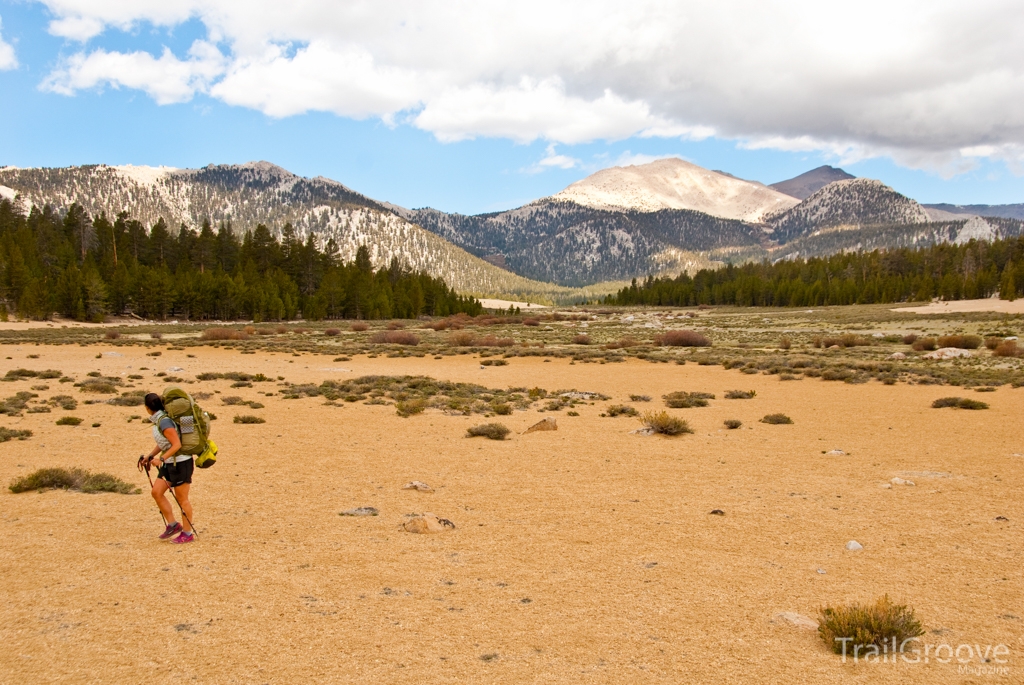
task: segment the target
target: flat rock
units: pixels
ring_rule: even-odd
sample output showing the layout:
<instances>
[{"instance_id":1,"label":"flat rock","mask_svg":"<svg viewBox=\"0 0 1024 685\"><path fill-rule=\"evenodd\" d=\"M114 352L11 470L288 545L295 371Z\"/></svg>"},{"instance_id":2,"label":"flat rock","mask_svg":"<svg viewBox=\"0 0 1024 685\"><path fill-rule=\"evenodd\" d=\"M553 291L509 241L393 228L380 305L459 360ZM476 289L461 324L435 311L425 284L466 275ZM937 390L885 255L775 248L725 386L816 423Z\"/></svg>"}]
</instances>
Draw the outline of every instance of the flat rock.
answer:
<instances>
[{"instance_id":1,"label":"flat rock","mask_svg":"<svg viewBox=\"0 0 1024 685\"><path fill-rule=\"evenodd\" d=\"M402 489L410 490L414 490L426 492L432 492L433 490L430 486L420 481L414 480L402 486Z\"/></svg>"},{"instance_id":2,"label":"flat rock","mask_svg":"<svg viewBox=\"0 0 1024 685\"><path fill-rule=\"evenodd\" d=\"M559 396L563 398L569 399L590 401L604 398L605 396L599 393L582 391L572 391L568 392L562 393Z\"/></svg>"},{"instance_id":3,"label":"flat rock","mask_svg":"<svg viewBox=\"0 0 1024 685\"><path fill-rule=\"evenodd\" d=\"M429 512L423 514L412 518L403 523L403 529L407 532L420 534L439 533L449 529L454 529L455 525L450 520L441 518Z\"/></svg>"},{"instance_id":4,"label":"flat rock","mask_svg":"<svg viewBox=\"0 0 1024 685\"><path fill-rule=\"evenodd\" d=\"M123 357L123 354L116 352L105 352L104 351L103 356L108 357Z\"/></svg>"},{"instance_id":5,"label":"flat rock","mask_svg":"<svg viewBox=\"0 0 1024 685\"><path fill-rule=\"evenodd\" d=\"M177 366L173 366L167 369L168 374L169 373L174 372L179 372L185 370L181 367Z\"/></svg>"},{"instance_id":6,"label":"flat rock","mask_svg":"<svg viewBox=\"0 0 1024 685\"><path fill-rule=\"evenodd\" d=\"M953 475L947 472L927 471L901 471L896 473L896 476L907 479L914 478L949 478Z\"/></svg>"},{"instance_id":7,"label":"flat rock","mask_svg":"<svg viewBox=\"0 0 1024 685\"><path fill-rule=\"evenodd\" d=\"M360 507L340 512L340 516L378 516L379 512L376 508L367 506L365 507Z\"/></svg>"},{"instance_id":8,"label":"flat rock","mask_svg":"<svg viewBox=\"0 0 1024 685\"><path fill-rule=\"evenodd\" d=\"M557 423L555 418L551 417L547 417L539 422L529 427L524 433L525 434L540 431L552 431L557 430Z\"/></svg>"},{"instance_id":9,"label":"flat rock","mask_svg":"<svg viewBox=\"0 0 1024 685\"><path fill-rule=\"evenodd\" d=\"M893 477L890 482L893 485L914 486L915 484L913 481L904 479L899 477Z\"/></svg>"},{"instance_id":10,"label":"flat rock","mask_svg":"<svg viewBox=\"0 0 1024 685\"><path fill-rule=\"evenodd\" d=\"M858 541L852 540L847 542L845 546L846 550L851 551L859 551L863 549L863 547Z\"/></svg>"},{"instance_id":11,"label":"flat rock","mask_svg":"<svg viewBox=\"0 0 1024 685\"><path fill-rule=\"evenodd\" d=\"M642 428L639 428L629 432L632 434L643 436L651 436L655 434L655 431L651 428L646 427Z\"/></svg>"},{"instance_id":12,"label":"flat rock","mask_svg":"<svg viewBox=\"0 0 1024 685\"><path fill-rule=\"evenodd\" d=\"M834 449L826 452L826 456L844 456L847 454L842 450L838 449Z\"/></svg>"},{"instance_id":13,"label":"flat rock","mask_svg":"<svg viewBox=\"0 0 1024 685\"><path fill-rule=\"evenodd\" d=\"M956 348L941 348L925 354L924 353L923 358L928 359L937 359L937 360L958 358L961 357L972 357L971 352L968 350Z\"/></svg>"},{"instance_id":14,"label":"flat rock","mask_svg":"<svg viewBox=\"0 0 1024 685\"><path fill-rule=\"evenodd\" d=\"M708 513L710 513L710 515L725 516L725 512L723 510L719 509L715 509Z\"/></svg>"},{"instance_id":15,"label":"flat rock","mask_svg":"<svg viewBox=\"0 0 1024 685\"><path fill-rule=\"evenodd\" d=\"M906 354L902 352L896 352L890 355L889 354L889 359L897 360L901 360L906 359Z\"/></svg>"},{"instance_id":16,"label":"flat rock","mask_svg":"<svg viewBox=\"0 0 1024 685\"><path fill-rule=\"evenodd\" d=\"M788 623L799 628L809 630L818 630L818 622L810 618L796 612L787 612L778 612L774 617L776 621Z\"/></svg>"}]
</instances>

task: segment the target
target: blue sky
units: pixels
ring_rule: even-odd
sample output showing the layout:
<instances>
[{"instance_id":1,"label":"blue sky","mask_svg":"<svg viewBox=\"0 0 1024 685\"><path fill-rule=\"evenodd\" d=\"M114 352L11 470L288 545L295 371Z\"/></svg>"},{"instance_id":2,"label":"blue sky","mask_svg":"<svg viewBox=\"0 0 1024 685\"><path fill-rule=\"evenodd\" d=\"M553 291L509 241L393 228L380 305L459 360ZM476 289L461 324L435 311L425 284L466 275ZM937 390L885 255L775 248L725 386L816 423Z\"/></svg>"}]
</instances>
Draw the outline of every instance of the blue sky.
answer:
<instances>
[{"instance_id":1,"label":"blue sky","mask_svg":"<svg viewBox=\"0 0 1024 685\"><path fill-rule=\"evenodd\" d=\"M877 178L921 202L1024 203L1019 79L992 81L1000 70L1021 74L1021 52L1013 47L921 91L933 74L907 74L907 86L885 82L895 59L920 60L930 46L917 55L880 55L879 92L864 92L864 74L875 68L867 59L856 74L798 73L817 46L779 49L774 59L802 77L796 86L738 80L737 71L669 71L650 79L665 64L691 64L675 42L666 42L653 57L642 52L660 38L650 35L666 6L659 2L617 21L633 27L617 48L615 63L568 28L565 41L583 41L561 54L559 38L494 15L471 16L462 27L417 16L407 3L387 3L380 16L347 15L320 22L318 15L260 26L230 13L253 3L223 3L218 17L203 15L205 5L139 2L135 10L100 1L0 2L0 39L14 55L0 75L0 164L28 167L101 163L185 167L267 160L305 176L326 175L376 199L466 213L499 211L548 195L606 165L673 155L744 178L771 184L825 163L841 166L855 175ZM986 77L985 102L963 111L961 89ZM938 44L958 17L939 16L932 28ZM714 29L716 17L680 17L680 27L703 21ZM395 32L415 24L423 45ZM484 30L494 31L486 43L462 45ZM594 35L615 28L597 24ZM999 98L1018 103L1008 110ZM455 45L448 54L437 45Z\"/></svg>"}]
</instances>

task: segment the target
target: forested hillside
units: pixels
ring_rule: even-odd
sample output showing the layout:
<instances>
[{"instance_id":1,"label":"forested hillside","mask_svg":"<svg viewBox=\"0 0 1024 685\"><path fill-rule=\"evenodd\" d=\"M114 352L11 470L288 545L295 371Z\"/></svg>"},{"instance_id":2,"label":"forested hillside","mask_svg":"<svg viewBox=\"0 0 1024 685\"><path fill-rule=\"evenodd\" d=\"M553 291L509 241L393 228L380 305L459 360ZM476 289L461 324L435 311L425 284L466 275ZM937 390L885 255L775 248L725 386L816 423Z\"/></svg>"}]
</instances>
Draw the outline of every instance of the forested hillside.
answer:
<instances>
[{"instance_id":1,"label":"forested hillside","mask_svg":"<svg viewBox=\"0 0 1024 685\"><path fill-rule=\"evenodd\" d=\"M122 212L112 222L102 215L93 220L79 204L72 205L63 217L47 207L35 207L26 215L7 199L0 201L0 317L12 311L23 317L45 318L54 313L79 320L101 321L106 314L129 314L149 318L287 320L300 316L314 320L328 318L412 318L421 314L446 315L459 312L478 313L482 308L476 299L459 295L442 280L420 271L410 271L393 256L389 266L374 270L367 246L358 247L354 259L344 262L333 239L320 248L310 233L303 242L289 223L284 226L278 240L263 223L239 237L225 221L216 230L206 221L198 231L183 226L173 231L161 218L148 230L143 223Z\"/></svg>"},{"instance_id":2,"label":"forested hillside","mask_svg":"<svg viewBox=\"0 0 1024 685\"><path fill-rule=\"evenodd\" d=\"M623 305L692 306L703 304L718 305L794 307L926 301L934 297L947 300L985 298L997 293L1004 299L1013 299L1024 294L1024 237L990 242L972 241L962 245L941 244L918 250L905 248L885 251L851 252L822 257L765 262L701 270L691 277L685 274L675 278L650 278L641 284L637 282L606 299L606 303Z\"/></svg>"}]
</instances>

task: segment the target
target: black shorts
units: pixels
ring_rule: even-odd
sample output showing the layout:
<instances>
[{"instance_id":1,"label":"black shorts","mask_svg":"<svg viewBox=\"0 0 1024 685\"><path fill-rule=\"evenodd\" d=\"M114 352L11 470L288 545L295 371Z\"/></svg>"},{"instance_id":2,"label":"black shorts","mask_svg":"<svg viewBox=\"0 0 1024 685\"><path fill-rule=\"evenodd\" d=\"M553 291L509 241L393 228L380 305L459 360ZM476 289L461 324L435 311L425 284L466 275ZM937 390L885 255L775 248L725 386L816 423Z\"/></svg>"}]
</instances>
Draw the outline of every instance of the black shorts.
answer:
<instances>
[{"instance_id":1,"label":"black shorts","mask_svg":"<svg viewBox=\"0 0 1024 685\"><path fill-rule=\"evenodd\" d=\"M190 484L192 481L192 477L194 469L194 459L191 458L186 461L175 463L166 463L159 467L158 472L158 477L168 482L173 488L183 484Z\"/></svg>"}]
</instances>

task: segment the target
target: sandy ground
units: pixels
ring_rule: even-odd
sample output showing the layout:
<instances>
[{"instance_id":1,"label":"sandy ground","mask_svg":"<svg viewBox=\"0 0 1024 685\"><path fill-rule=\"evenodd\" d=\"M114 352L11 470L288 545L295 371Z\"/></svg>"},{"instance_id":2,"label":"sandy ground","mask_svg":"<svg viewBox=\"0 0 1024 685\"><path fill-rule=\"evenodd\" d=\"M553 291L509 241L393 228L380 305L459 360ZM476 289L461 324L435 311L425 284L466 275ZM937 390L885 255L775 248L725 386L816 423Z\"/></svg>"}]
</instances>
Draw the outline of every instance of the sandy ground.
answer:
<instances>
[{"instance_id":1,"label":"sandy ground","mask_svg":"<svg viewBox=\"0 0 1024 685\"><path fill-rule=\"evenodd\" d=\"M1012 314L1024 314L1024 298L1010 301L993 298L981 299L952 301L933 301L927 305L915 307L904 307L892 309L894 311L922 314L963 313L970 312L992 312Z\"/></svg>"},{"instance_id":2,"label":"sandy ground","mask_svg":"<svg viewBox=\"0 0 1024 685\"><path fill-rule=\"evenodd\" d=\"M171 351L154 361L142 349L118 348L124 356L95 359L97 347L25 347L0 349L8 367L57 368L83 379L85 372L129 373L149 365L146 382L159 389L153 372L180 365L189 377L201 371L258 370L299 382L366 374L422 374L498 387L523 385L601 391L622 402L629 394L697 390L719 394L710 407L672 411L689 419L697 434L674 438L631 436L636 419L598 417L605 402L581 408L579 418L558 414L558 432L518 434L545 415L532 410L500 418L518 432L505 442L463 438L465 429L483 419L428 413L402 420L387 406L323 406L323 399L282 400L218 381L189 386L263 401L265 425L236 425L217 396L203 403L220 416L213 433L222 450L217 466L197 474L192 492L200 541L181 547L156 540L162 524L149 495L0 492L0 643L0 683L128 683L477 683L943 683L1023 681L1024 593L1021 550L1024 390L1001 389L983 396L990 411L934 410L931 400L964 390L925 386L785 381L690 364L570 364L568 360L513 359L508 366L482 368L470 357L353 360L339 365L322 357L209 350ZM845 663L825 649L815 633L773 618L785 610L812 616L823 603L872 600L883 593L914 606L926 624L928 645L1007 645L1009 676L964 676L954 663ZM85 466L145 485L133 462L151 443L147 426L124 421L140 409L80 404L81 427L54 426L62 412L0 418L0 425L34 430L34 438L0 444L0 483L47 465ZM398 530L405 514L426 511L451 519L458 528L440 535L412 535ZM381 510L377 518L341 518L339 511L365 505ZM776 410L790 414L796 425L770 426L757 419ZM949 475L911 475L917 486L880 486L907 471ZM723 400L723 391L756 388L754 400ZM401 490L413 478L432 485L433 494ZM744 421L739 431L721 430L726 417ZM51 382L43 397L73 389ZM7 383L5 397L34 382ZM852 538L865 546L859 553L843 549ZM847 456L824 456L836 447Z\"/></svg>"},{"instance_id":3,"label":"sandy ground","mask_svg":"<svg viewBox=\"0 0 1024 685\"><path fill-rule=\"evenodd\" d=\"M489 298L483 298L479 300L485 309L503 309L507 310L510 306L517 307L524 311L532 309L548 309L548 306L540 304Z\"/></svg>"}]
</instances>

